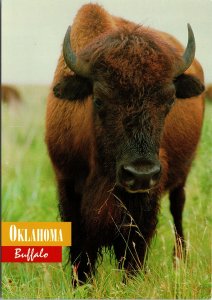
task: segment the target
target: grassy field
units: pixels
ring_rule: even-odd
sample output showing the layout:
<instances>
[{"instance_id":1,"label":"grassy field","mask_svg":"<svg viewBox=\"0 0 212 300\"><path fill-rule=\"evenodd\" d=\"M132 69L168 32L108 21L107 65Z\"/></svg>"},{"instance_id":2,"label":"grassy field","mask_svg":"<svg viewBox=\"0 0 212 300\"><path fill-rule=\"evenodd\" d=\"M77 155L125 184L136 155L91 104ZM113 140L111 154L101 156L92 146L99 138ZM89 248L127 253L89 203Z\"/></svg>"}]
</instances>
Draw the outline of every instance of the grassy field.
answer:
<instances>
[{"instance_id":1,"label":"grassy field","mask_svg":"<svg viewBox=\"0 0 212 300\"><path fill-rule=\"evenodd\" d=\"M147 265L147 271L145 275L141 272L136 278L130 280L125 286L121 281L121 271L118 271L114 261L110 262L110 255L105 253L103 263L98 266L98 272L92 283L86 284L73 290L71 286L70 275L70 268L61 264L3 263L2 284L3 298L173 298L196 299L211 298L211 253L210 249L211 245L212 159L212 103L207 103L206 109L205 120L200 147L187 183L187 200L184 212L184 226L188 250L188 259L184 262L180 262L177 270L172 265L172 252L174 241L172 217L169 212L169 202L166 196L163 200L157 235L153 240ZM57 198L54 177L44 142L44 126L46 98L48 91L46 87L20 87L24 100L23 106L15 110L2 106L2 211L3 221L58 221Z\"/></svg>"}]
</instances>

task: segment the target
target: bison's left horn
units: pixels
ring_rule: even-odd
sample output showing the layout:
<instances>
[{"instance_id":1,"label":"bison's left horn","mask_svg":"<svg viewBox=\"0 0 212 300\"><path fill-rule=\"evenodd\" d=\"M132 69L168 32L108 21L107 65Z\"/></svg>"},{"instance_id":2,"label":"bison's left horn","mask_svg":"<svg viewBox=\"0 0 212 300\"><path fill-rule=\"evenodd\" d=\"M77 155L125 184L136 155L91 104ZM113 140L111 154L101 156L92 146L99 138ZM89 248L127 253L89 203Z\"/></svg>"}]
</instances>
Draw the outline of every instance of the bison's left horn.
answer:
<instances>
[{"instance_id":1,"label":"bison's left horn","mask_svg":"<svg viewBox=\"0 0 212 300\"><path fill-rule=\"evenodd\" d=\"M182 64L178 66L176 70L175 77L179 76L180 75L186 71L191 65L194 59L195 55L195 47L196 49L195 43L195 39L193 31L189 23L187 24L188 30L188 41L187 46L184 53L182 57Z\"/></svg>"},{"instance_id":2,"label":"bison's left horn","mask_svg":"<svg viewBox=\"0 0 212 300\"><path fill-rule=\"evenodd\" d=\"M89 77L89 66L88 62L85 61L76 55L73 51L71 45L70 37L71 31L71 27L69 26L66 33L63 44L63 53L64 59L68 67L77 74L82 76L85 77Z\"/></svg>"}]
</instances>

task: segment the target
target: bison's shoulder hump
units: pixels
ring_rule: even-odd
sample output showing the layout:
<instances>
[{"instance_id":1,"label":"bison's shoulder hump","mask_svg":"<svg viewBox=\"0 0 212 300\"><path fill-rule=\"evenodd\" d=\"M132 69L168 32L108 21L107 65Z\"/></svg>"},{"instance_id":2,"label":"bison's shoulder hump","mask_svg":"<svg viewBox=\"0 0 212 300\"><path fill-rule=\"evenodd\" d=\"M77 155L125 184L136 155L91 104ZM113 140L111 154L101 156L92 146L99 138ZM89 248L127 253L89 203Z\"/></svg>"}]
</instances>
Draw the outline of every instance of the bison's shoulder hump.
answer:
<instances>
[{"instance_id":1,"label":"bison's shoulder hump","mask_svg":"<svg viewBox=\"0 0 212 300\"><path fill-rule=\"evenodd\" d=\"M83 49L87 44L91 43L93 39L96 39L99 35L103 34L108 31L110 31L116 28L115 18L109 14L106 10L99 5L90 3L85 5L81 7L76 16L73 22L72 27L71 35L72 45L73 49L77 52L81 49Z\"/></svg>"}]
</instances>

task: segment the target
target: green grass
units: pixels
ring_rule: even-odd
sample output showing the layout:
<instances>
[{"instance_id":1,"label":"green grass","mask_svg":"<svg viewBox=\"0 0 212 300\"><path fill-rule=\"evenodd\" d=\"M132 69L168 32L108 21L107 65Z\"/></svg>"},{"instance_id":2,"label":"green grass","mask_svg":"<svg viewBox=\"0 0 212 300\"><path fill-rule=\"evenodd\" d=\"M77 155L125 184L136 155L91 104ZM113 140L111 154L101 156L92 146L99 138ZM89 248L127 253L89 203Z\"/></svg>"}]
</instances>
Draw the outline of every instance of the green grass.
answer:
<instances>
[{"instance_id":1,"label":"green grass","mask_svg":"<svg viewBox=\"0 0 212 300\"><path fill-rule=\"evenodd\" d=\"M92 283L89 283L75 289L71 288L70 268L60 264L7 263L3 264L2 282L3 298L182 298L190 299L211 298L210 282L211 262L211 254L210 249L211 239L212 159L212 103L208 102L206 106L205 119L200 147L187 183L187 200L184 212L184 227L188 248L188 259L184 262L180 262L176 270L172 265L172 254L174 239L172 218L169 212L169 202L167 197L163 198L157 236L153 240L147 265L147 271L145 275L141 272L136 278L130 279L126 285L121 282L122 272L117 269L113 258L110 263L110 255L106 253L102 264L99 265L97 274ZM18 109L10 109L3 105L2 112L2 207L3 221L58 221L57 196L54 177L44 142L44 126L46 98L48 91L46 87L20 87L25 103ZM66 255L64 253L64 264Z\"/></svg>"}]
</instances>

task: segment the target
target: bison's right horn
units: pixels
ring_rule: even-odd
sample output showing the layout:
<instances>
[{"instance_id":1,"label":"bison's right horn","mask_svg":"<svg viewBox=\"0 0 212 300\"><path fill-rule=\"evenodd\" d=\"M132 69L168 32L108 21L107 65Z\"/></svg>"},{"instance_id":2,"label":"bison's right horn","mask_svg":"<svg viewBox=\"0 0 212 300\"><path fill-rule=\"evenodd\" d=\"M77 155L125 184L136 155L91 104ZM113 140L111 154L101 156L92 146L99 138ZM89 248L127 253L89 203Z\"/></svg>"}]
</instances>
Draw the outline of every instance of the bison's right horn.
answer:
<instances>
[{"instance_id":1,"label":"bison's right horn","mask_svg":"<svg viewBox=\"0 0 212 300\"><path fill-rule=\"evenodd\" d=\"M90 69L89 71L89 66L88 62L84 61L84 60L79 58L73 51L71 45L70 37L71 31L71 27L69 26L66 33L64 40L63 47L63 53L64 59L68 67L77 74L82 76L85 77L89 77Z\"/></svg>"}]
</instances>

